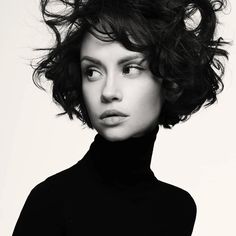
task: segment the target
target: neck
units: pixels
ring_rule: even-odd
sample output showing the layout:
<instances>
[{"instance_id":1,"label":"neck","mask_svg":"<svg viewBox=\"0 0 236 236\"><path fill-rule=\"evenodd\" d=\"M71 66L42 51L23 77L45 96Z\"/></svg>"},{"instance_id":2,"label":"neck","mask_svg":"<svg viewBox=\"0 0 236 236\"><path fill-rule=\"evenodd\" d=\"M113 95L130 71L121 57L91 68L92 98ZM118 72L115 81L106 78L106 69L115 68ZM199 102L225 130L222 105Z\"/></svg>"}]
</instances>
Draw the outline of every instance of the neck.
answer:
<instances>
[{"instance_id":1,"label":"neck","mask_svg":"<svg viewBox=\"0 0 236 236\"><path fill-rule=\"evenodd\" d=\"M96 169L105 179L111 182L119 182L132 183L149 178L154 175L153 174L150 168L153 149L154 144L158 130L158 128L149 133L141 137L130 138L122 141L111 142L102 137L100 134L97 134L94 141L91 145L89 152L93 163Z\"/></svg>"}]
</instances>

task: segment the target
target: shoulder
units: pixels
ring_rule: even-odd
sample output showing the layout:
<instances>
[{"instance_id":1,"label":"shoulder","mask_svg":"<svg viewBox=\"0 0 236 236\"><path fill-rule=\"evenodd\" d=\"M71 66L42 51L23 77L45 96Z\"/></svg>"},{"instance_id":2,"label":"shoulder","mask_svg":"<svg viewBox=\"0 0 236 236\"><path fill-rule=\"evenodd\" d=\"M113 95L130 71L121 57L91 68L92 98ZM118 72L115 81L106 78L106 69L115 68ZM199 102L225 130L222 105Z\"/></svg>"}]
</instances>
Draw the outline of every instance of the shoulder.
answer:
<instances>
[{"instance_id":1,"label":"shoulder","mask_svg":"<svg viewBox=\"0 0 236 236\"><path fill-rule=\"evenodd\" d=\"M70 200L67 197L69 189L72 189L75 184L75 179L82 179L78 176L83 172L79 162L71 167L49 177L35 186L31 191L28 196L22 209L16 225L14 231L14 236L17 235L61 235L61 228L64 227L64 211L65 202Z\"/></svg>"},{"instance_id":2,"label":"shoulder","mask_svg":"<svg viewBox=\"0 0 236 236\"><path fill-rule=\"evenodd\" d=\"M190 216L195 219L197 208L196 204L190 193L189 193L185 190L181 188L165 182L158 180L158 185L156 193L161 202L168 208L177 210L175 211L177 212L181 212L186 215Z\"/></svg>"},{"instance_id":3,"label":"shoulder","mask_svg":"<svg viewBox=\"0 0 236 236\"><path fill-rule=\"evenodd\" d=\"M168 183L158 180L158 188L161 193L162 193L165 198L169 198L173 200L173 199L185 201L186 200L191 202L194 203L194 200L192 196L185 190L181 188L176 186L169 183Z\"/></svg>"},{"instance_id":4,"label":"shoulder","mask_svg":"<svg viewBox=\"0 0 236 236\"><path fill-rule=\"evenodd\" d=\"M156 202L158 202L157 207L158 212L162 214L158 219L169 223L167 224L173 227L166 227L169 228L165 230L169 231L167 232L171 231L171 236L172 234L181 235L191 235L196 217L197 209L196 204L193 198L187 191L183 189L168 183L163 182L158 180L157 183L157 187L155 193Z\"/></svg>"},{"instance_id":5,"label":"shoulder","mask_svg":"<svg viewBox=\"0 0 236 236\"><path fill-rule=\"evenodd\" d=\"M179 187L173 185L169 183L164 182L159 180L159 189L162 196L164 198L170 202L173 203L178 204L191 206L194 209L196 209L196 204L193 198L190 194L190 193L183 189Z\"/></svg>"},{"instance_id":6,"label":"shoulder","mask_svg":"<svg viewBox=\"0 0 236 236\"><path fill-rule=\"evenodd\" d=\"M81 160L72 166L48 177L44 180L36 185L31 191L30 195L41 197L44 196L51 197L49 196L54 197L55 195L63 197L64 194L69 193L66 191L70 191L70 189L74 189L75 186L80 186L86 180L85 176L87 173L82 165ZM59 199L58 196L57 199Z\"/></svg>"}]
</instances>

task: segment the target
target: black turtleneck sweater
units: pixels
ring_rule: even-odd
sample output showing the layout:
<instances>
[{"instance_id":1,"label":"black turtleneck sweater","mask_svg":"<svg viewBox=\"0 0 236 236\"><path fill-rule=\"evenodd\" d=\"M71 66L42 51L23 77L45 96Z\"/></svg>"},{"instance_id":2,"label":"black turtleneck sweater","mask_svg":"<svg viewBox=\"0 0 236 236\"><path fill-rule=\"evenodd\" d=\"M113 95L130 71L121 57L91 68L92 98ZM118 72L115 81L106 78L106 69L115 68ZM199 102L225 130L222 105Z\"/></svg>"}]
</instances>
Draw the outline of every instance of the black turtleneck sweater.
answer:
<instances>
[{"instance_id":1,"label":"black turtleneck sweater","mask_svg":"<svg viewBox=\"0 0 236 236\"><path fill-rule=\"evenodd\" d=\"M196 214L196 206L191 196L185 191L172 185L157 180L150 167L153 148L156 136L156 131L153 132L140 138L132 138L124 141L116 142L110 142L106 140L98 134L95 139L86 155L76 164L70 168L48 178L33 189L29 195L23 208L14 230L13 236L93 236L97 235L110 236L191 236Z\"/></svg>"}]
</instances>

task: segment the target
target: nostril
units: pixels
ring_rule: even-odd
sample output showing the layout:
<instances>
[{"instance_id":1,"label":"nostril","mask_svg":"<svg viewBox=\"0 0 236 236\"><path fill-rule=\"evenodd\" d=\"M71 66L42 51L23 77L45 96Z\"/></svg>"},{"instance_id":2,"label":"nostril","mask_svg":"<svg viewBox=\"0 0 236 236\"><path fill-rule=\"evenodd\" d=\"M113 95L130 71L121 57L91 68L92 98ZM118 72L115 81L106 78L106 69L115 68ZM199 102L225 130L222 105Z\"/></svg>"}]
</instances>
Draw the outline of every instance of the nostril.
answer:
<instances>
[{"instance_id":1,"label":"nostril","mask_svg":"<svg viewBox=\"0 0 236 236\"><path fill-rule=\"evenodd\" d=\"M108 93L110 94L106 93L107 94L103 93L101 96L101 101L105 103L116 101L118 101L122 99L122 97L120 93L118 92L114 92L116 93Z\"/></svg>"},{"instance_id":2,"label":"nostril","mask_svg":"<svg viewBox=\"0 0 236 236\"><path fill-rule=\"evenodd\" d=\"M101 94L101 101L105 103L110 103L110 102L122 100L123 95L122 94L121 88L117 80L115 82L114 78L108 78L105 82L102 89Z\"/></svg>"}]
</instances>

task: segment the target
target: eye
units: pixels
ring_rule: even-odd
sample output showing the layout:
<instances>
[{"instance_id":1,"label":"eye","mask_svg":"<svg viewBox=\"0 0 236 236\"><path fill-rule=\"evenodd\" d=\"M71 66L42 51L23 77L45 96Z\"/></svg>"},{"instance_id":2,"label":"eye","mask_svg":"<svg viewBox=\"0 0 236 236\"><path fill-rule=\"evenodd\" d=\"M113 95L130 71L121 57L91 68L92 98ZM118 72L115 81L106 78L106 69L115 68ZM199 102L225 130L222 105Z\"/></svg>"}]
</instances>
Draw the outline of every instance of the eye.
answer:
<instances>
[{"instance_id":1,"label":"eye","mask_svg":"<svg viewBox=\"0 0 236 236\"><path fill-rule=\"evenodd\" d=\"M135 65L129 65L124 67L122 72L125 76L132 77L138 76L144 69L144 68L138 65L134 64Z\"/></svg>"},{"instance_id":2,"label":"eye","mask_svg":"<svg viewBox=\"0 0 236 236\"><path fill-rule=\"evenodd\" d=\"M86 78L91 81L95 81L100 79L102 78L102 74L97 68L89 67L85 69L84 73L83 73Z\"/></svg>"}]
</instances>

